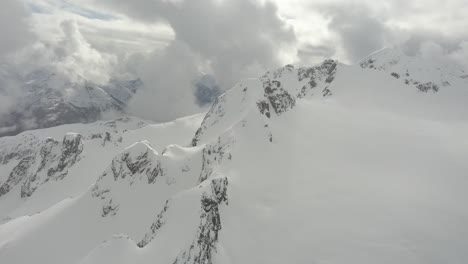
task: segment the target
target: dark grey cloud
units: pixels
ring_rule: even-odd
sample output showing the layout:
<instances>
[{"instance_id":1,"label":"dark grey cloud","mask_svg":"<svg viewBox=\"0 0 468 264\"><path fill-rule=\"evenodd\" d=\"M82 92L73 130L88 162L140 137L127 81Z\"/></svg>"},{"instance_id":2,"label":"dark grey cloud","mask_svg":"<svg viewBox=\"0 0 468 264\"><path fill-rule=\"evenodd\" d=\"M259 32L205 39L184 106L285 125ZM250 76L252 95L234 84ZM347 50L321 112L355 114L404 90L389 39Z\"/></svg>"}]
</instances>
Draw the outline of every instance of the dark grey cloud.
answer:
<instances>
[{"instance_id":1,"label":"dark grey cloud","mask_svg":"<svg viewBox=\"0 0 468 264\"><path fill-rule=\"evenodd\" d=\"M15 73L11 71L7 65L9 58L22 48L30 44L34 41L34 36L30 30L27 21L27 15L20 0L5 0L1 2L0 11L0 34L1 38L0 45L0 115L10 110L15 104L16 98L21 95L20 84L15 79ZM11 130L15 128L12 128L1 127L0 130L4 131L9 129Z\"/></svg>"},{"instance_id":2,"label":"dark grey cloud","mask_svg":"<svg viewBox=\"0 0 468 264\"><path fill-rule=\"evenodd\" d=\"M0 13L0 35L2 36L2 40L0 42L0 60L5 56L14 52L30 43L34 40L34 37L27 22L27 15L24 9L21 1L17 0L4 0L1 2Z\"/></svg>"},{"instance_id":3,"label":"dark grey cloud","mask_svg":"<svg viewBox=\"0 0 468 264\"><path fill-rule=\"evenodd\" d=\"M337 34L340 40L342 46L345 51L348 61L355 62L361 59L367 55L385 46L386 42L386 35L388 34L388 30L385 26L384 21L380 16L380 18L371 12L370 8L363 5L347 4L340 4L342 5L322 6L322 14L330 19L329 29Z\"/></svg>"},{"instance_id":4,"label":"dark grey cloud","mask_svg":"<svg viewBox=\"0 0 468 264\"><path fill-rule=\"evenodd\" d=\"M204 75L194 82L195 90L194 94L196 101L197 105L203 107L211 104L222 92L214 76L210 75Z\"/></svg>"},{"instance_id":5,"label":"dark grey cloud","mask_svg":"<svg viewBox=\"0 0 468 264\"><path fill-rule=\"evenodd\" d=\"M336 50L335 46L331 43L316 45L309 43L302 45L298 48L297 52L297 56L301 64L308 65L315 63L322 60L328 59L334 57Z\"/></svg>"}]
</instances>

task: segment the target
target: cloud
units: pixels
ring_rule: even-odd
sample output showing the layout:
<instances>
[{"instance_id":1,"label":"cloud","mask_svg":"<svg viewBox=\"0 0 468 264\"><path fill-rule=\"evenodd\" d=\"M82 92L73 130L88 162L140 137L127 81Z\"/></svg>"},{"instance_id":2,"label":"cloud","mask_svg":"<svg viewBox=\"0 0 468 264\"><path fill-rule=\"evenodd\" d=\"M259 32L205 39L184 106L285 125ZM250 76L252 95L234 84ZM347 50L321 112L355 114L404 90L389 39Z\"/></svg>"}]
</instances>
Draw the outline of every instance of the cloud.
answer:
<instances>
[{"instance_id":1,"label":"cloud","mask_svg":"<svg viewBox=\"0 0 468 264\"><path fill-rule=\"evenodd\" d=\"M302 63L305 57L311 63L317 63L321 56L307 56L314 53L319 53L322 47L334 47L335 53L331 56L346 63L354 63L364 56L385 46L390 47L396 46L401 48L410 55L420 54L421 42L432 41L451 51L459 48L462 42L468 40L468 35L465 29L468 25L468 17L464 14L468 13L468 6L464 0L448 0L441 6L439 1L431 0L413 0L409 1L399 0L378 1L368 0L357 0L353 1L341 0L276 0L280 15L287 18L288 23L294 26L299 42L297 55ZM304 48L311 44L310 48ZM312 49L317 48L317 52Z\"/></svg>"},{"instance_id":2,"label":"cloud","mask_svg":"<svg viewBox=\"0 0 468 264\"><path fill-rule=\"evenodd\" d=\"M46 91L33 91L44 85L44 89L54 88L60 90L62 94L73 94L75 87L82 87L89 82L98 85L105 85L114 74L114 69L117 62L115 55L100 52L93 48L82 35L74 20L64 20L56 27L60 33L57 39L44 40L36 35L23 45L14 50L9 50L0 66L0 134L14 133L21 130L37 127L36 121L32 112L26 109L33 98L28 97L31 93L42 94ZM34 85L25 85L28 81L37 79L46 80L45 84L40 81ZM29 32L28 27L24 30Z\"/></svg>"},{"instance_id":3,"label":"cloud","mask_svg":"<svg viewBox=\"0 0 468 264\"><path fill-rule=\"evenodd\" d=\"M32 45L23 49L16 54L9 67L14 68L16 72L23 76L39 71L47 72L54 75L55 83L51 82L52 88L63 89L66 83L79 83L90 82L99 85L106 85L114 73L118 61L116 55L98 51L92 47L88 41L84 38L79 29L75 20L63 20L56 26L60 33L56 39L46 40L38 40Z\"/></svg>"},{"instance_id":4,"label":"cloud","mask_svg":"<svg viewBox=\"0 0 468 264\"><path fill-rule=\"evenodd\" d=\"M451 52L449 55L453 60L459 63L459 65L463 66L466 72L468 73L468 40L467 40L460 42L457 49Z\"/></svg>"},{"instance_id":5,"label":"cloud","mask_svg":"<svg viewBox=\"0 0 468 264\"><path fill-rule=\"evenodd\" d=\"M47 41L61 36L62 33L57 26L61 21L68 20L72 20L76 21L81 34L94 48L102 52L110 53L119 56L124 56L130 53L139 52L148 52L158 48L164 48L174 38L173 33L171 28L164 23L154 23L142 22L130 19L111 10L103 8L97 8L81 0L65 2L61 0L44 0L40 1L32 0L22 0L26 2L26 7L32 12L31 17L31 23L36 32L40 32L39 36L41 40Z\"/></svg>"},{"instance_id":6,"label":"cloud","mask_svg":"<svg viewBox=\"0 0 468 264\"><path fill-rule=\"evenodd\" d=\"M148 119L159 121L167 121L201 111L195 103L195 99L192 88L193 79L200 71L199 66L199 58L195 56L188 46L179 42L174 42L162 52L154 52L145 56L138 54L132 59L136 69L136 73L142 81L144 85L130 101L128 105L128 110L133 114Z\"/></svg>"},{"instance_id":7,"label":"cloud","mask_svg":"<svg viewBox=\"0 0 468 264\"><path fill-rule=\"evenodd\" d=\"M200 79L195 81L194 88L195 88L194 95L196 100L196 104L201 107L203 107L211 104L222 92L214 76L210 75L204 75L200 77Z\"/></svg>"},{"instance_id":8,"label":"cloud","mask_svg":"<svg viewBox=\"0 0 468 264\"><path fill-rule=\"evenodd\" d=\"M449 64L458 66L460 68L465 70L465 72L468 72L468 41L463 41L458 44L455 48L448 48L434 41L429 40L427 41L421 42L419 50L419 55L426 59L438 64L443 65Z\"/></svg>"},{"instance_id":9,"label":"cloud","mask_svg":"<svg viewBox=\"0 0 468 264\"><path fill-rule=\"evenodd\" d=\"M135 97L132 108L136 113L159 120L172 118L177 114L199 111L194 93L193 82L203 71L214 76L222 89L229 88L242 78L257 76L267 69L279 66L283 63L281 56L283 50L294 44L296 40L294 31L279 17L276 5L270 2L263 3L253 0L224 1L214 0L166 1L139 0L130 2L121 0L108 0L97 2L115 10L137 20L149 23L164 22L168 24L174 32L174 39L165 50L161 51L162 55L153 52L152 58L144 60L145 66L150 73L144 74L142 79L145 84L145 88L140 95ZM165 110L158 111L147 109L144 105L160 108ZM186 69L181 72L180 68Z\"/></svg>"},{"instance_id":10,"label":"cloud","mask_svg":"<svg viewBox=\"0 0 468 264\"><path fill-rule=\"evenodd\" d=\"M344 3L340 5L329 5L321 6L322 14L327 17L330 21L328 25L329 30L336 33L339 39L340 47L344 50L347 60L353 63L361 59L372 52L380 49L385 46L388 30L385 25L385 21L376 17L376 15L372 13L370 8L366 6L360 6Z\"/></svg>"},{"instance_id":11,"label":"cloud","mask_svg":"<svg viewBox=\"0 0 468 264\"><path fill-rule=\"evenodd\" d=\"M30 32L29 27L27 23L27 15L20 1L18 0L3 0L1 4L0 13L0 34L2 37L0 44L0 60L6 56L31 43L34 39L34 35Z\"/></svg>"},{"instance_id":12,"label":"cloud","mask_svg":"<svg viewBox=\"0 0 468 264\"><path fill-rule=\"evenodd\" d=\"M20 89L18 89L19 83L15 81L14 74L12 73L7 65L12 56L22 48L31 44L34 40L34 35L30 30L27 20L27 15L20 1L14 0L5 0L1 2L0 15L0 36L2 36L0 43L0 114L7 112L15 105L16 99L21 93ZM8 128L3 128L1 129L5 130Z\"/></svg>"},{"instance_id":13,"label":"cloud","mask_svg":"<svg viewBox=\"0 0 468 264\"><path fill-rule=\"evenodd\" d=\"M59 25L63 33L63 39L57 43L57 45L54 51L54 57L52 62L55 66L57 71L68 77L73 82L77 82L81 80L86 80L98 84L105 84L109 81L112 70L117 61L113 55L100 52L93 48L91 46L84 38L79 30L75 20L65 20Z\"/></svg>"},{"instance_id":14,"label":"cloud","mask_svg":"<svg viewBox=\"0 0 468 264\"><path fill-rule=\"evenodd\" d=\"M21 92L20 85L12 75L11 77L11 72L8 71L10 70L3 65L0 69L0 115L9 111L13 107L15 106L17 98L21 97Z\"/></svg>"},{"instance_id":15,"label":"cloud","mask_svg":"<svg viewBox=\"0 0 468 264\"><path fill-rule=\"evenodd\" d=\"M325 44L316 45L307 43L299 47L297 51L297 57L299 58L300 64L309 65L331 58L336 54L336 48L331 43Z\"/></svg>"}]
</instances>

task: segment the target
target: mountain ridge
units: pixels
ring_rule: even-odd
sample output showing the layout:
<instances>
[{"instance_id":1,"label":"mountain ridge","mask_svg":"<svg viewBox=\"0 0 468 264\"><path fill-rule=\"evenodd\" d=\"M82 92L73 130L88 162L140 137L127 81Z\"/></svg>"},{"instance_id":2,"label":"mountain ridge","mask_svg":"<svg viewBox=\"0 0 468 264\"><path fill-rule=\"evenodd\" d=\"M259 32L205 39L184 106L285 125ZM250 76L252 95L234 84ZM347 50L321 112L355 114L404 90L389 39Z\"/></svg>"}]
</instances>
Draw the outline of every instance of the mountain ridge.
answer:
<instances>
[{"instance_id":1,"label":"mountain ridge","mask_svg":"<svg viewBox=\"0 0 468 264\"><path fill-rule=\"evenodd\" d=\"M298 263L315 262L342 263L427 263L427 260L462 261L468 258L462 249L466 243L462 232L468 212L458 201L466 198L464 173L468 168L464 160L468 154L466 116L468 110L463 103L467 96L466 87L452 80L451 85L429 92L394 77L395 67L376 70L368 65L351 66L328 60L316 66L297 68L290 65L268 72L258 78L242 81L219 97L207 113L157 125L135 119L56 128L58 136L71 129L81 128L82 158L69 168L69 175L62 180L44 182L29 196L21 198L19 189L12 189L0 197L0 216L6 220L0 226L0 246L0 256L15 263L26 263L32 259L50 263L223 263ZM8 147L19 153L3 152L1 171L7 171L25 153L42 153L37 149ZM84 176L88 170L86 182L77 187L74 180ZM10 230L26 225L30 226L13 236ZM419 75L410 69L410 76L423 84L427 79L416 79ZM437 83L446 79L434 74L431 81ZM45 143L59 146L58 141L45 139ZM45 167L54 169L58 158ZM26 219L20 216L41 212ZM78 138L77 134L67 134L67 138ZM45 238L51 243L37 243ZM54 248L55 255L45 253Z\"/></svg>"}]
</instances>

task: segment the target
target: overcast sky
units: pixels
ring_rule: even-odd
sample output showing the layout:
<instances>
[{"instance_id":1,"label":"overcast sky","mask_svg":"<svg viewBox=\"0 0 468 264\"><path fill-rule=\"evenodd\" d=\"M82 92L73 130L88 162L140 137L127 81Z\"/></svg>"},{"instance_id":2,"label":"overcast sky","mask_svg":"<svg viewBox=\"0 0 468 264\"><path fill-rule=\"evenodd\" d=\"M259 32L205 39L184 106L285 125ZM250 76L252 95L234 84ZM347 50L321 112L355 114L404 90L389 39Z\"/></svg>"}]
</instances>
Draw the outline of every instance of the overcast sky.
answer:
<instances>
[{"instance_id":1,"label":"overcast sky","mask_svg":"<svg viewBox=\"0 0 468 264\"><path fill-rule=\"evenodd\" d=\"M0 43L0 63L14 63L17 69L32 70L38 67L48 67L73 80L78 76L95 83L104 83L115 76L136 76L144 81L145 87L131 105L134 111L149 118L169 119L198 111L190 84L202 73L213 74L222 89L227 89L241 78L256 77L267 69L290 63L298 65L308 65L317 63L324 59L333 58L346 63L354 63L373 51L386 47L397 47L411 55L420 55L429 59L449 61L467 68L468 54L468 5L467 0L389 0L385 1L365 0L273 0L88 0L2 0L0 4L0 33L3 37ZM15 91L15 87L4 83L10 70L1 69L0 84L3 90ZM154 117L154 112L169 113Z\"/></svg>"}]
</instances>

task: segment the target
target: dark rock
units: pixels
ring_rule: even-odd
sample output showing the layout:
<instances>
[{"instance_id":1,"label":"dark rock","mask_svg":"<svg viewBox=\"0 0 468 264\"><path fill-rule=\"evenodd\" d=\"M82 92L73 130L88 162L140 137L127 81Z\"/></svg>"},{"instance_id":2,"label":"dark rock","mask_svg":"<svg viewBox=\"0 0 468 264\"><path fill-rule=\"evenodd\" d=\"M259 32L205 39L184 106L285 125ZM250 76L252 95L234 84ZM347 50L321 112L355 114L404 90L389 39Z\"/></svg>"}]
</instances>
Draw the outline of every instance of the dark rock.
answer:
<instances>
[{"instance_id":1,"label":"dark rock","mask_svg":"<svg viewBox=\"0 0 468 264\"><path fill-rule=\"evenodd\" d=\"M144 237L137 245L141 248L145 246L154 239L157 235L158 230L166 223L165 219L165 214L169 208L169 200L166 200L166 202L163 208L159 214L157 215L156 219L153 223L150 228L150 231L146 233Z\"/></svg>"},{"instance_id":2,"label":"dark rock","mask_svg":"<svg viewBox=\"0 0 468 264\"><path fill-rule=\"evenodd\" d=\"M213 179L210 184L211 186L211 192L204 193L201 199L201 206L202 210L200 218L200 223L196 237L189 248L180 254L173 263L176 264L213 264L213 253L216 252L216 247L218 240L218 232L222 229L220 213L219 212L219 207L222 203L227 204L227 190L228 182L227 178L220 178L218 179Z\"/></svg>"},{"instance_id":3,"label":"dark rock","mask_svg":"<svg viewBox=\"0 0 468 264\"><path fill-rule=\"evenodd\" d=\"M257 102L257 106L261 114L266 116L268 118L272 117L271 116L270 111L270 107L269 103L265 100L260 100L262 101Z\"/></svg>"}]
</instances>

